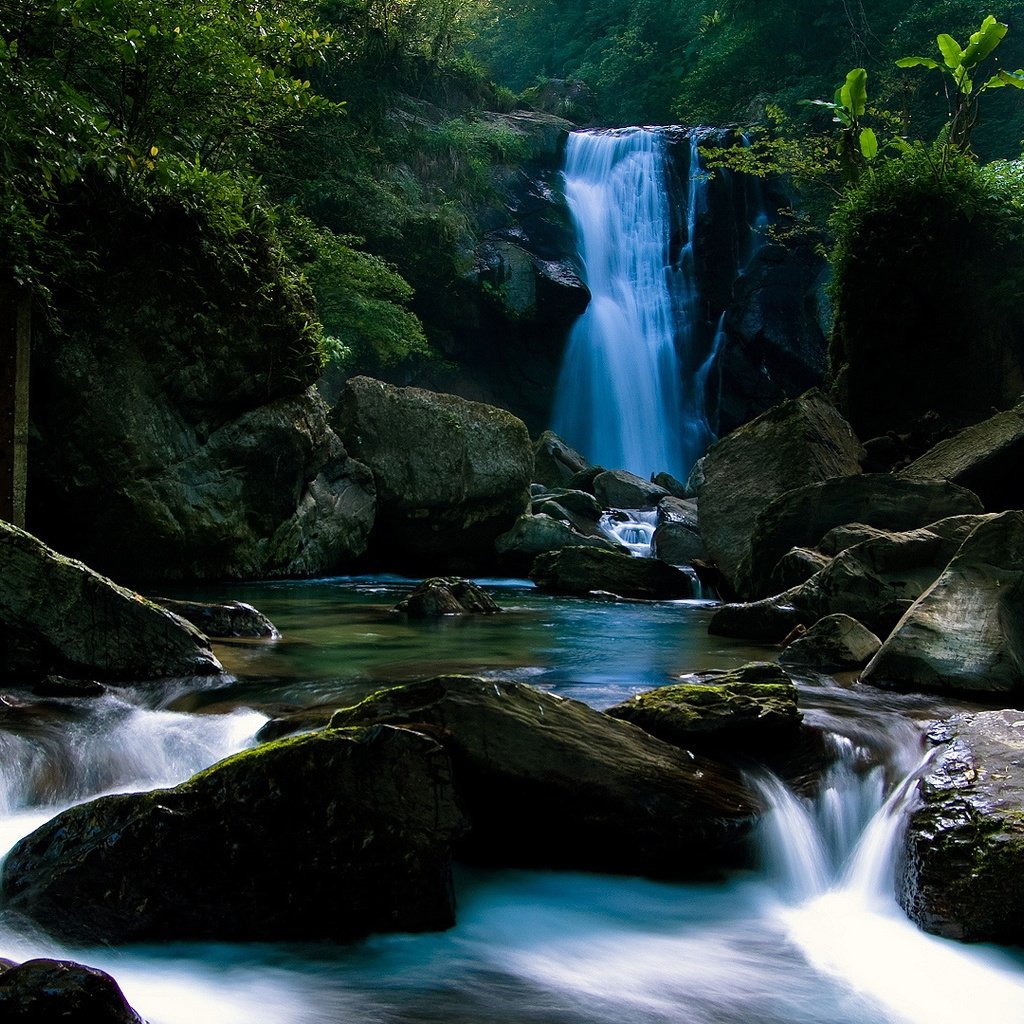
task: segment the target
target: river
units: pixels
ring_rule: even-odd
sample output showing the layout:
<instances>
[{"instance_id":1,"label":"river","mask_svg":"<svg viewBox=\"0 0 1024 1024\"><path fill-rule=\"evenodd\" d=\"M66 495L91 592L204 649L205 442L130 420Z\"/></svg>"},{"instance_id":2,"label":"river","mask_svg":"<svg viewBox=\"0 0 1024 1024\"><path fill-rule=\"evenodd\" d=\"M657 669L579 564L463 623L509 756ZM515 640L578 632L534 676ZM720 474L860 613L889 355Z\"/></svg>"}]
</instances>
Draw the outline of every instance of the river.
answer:
<instances>
[{"instance_id":1,"label":"river","mask_svg":"<svg viewBox=\"0 0 1024 1024\"><path fill-rule=\"evenodd\" d=\"M893 852L917 774L923 767L922 721L951 711L929 699L877 693L844 681L808 677L799 681L806 720L831 731L836 762L813 799L799 799L766 773L751 778L772 808L757 835L759 869L694 886L569 873L458 870L459 923L447 934L375 937L354 945L167 945L121 949L65 949L0 919L0 954L16 960L42 955L69 956L112 972L142 1016L154 1024L341 1024L595 1024L752 1024L951 1024L1024 1021L1024 957L996 947L967 947L922 934L904 918L892 898ZM710 607L697 601L645 604L550 598L517 581L488 581L506 614L491 618L412 624L388 613L409 584L393 577L204 588L204 596L247 599L269 614L284 635L278 642L237 642L216 648L232 675L219 685L182 683L115 691L99 699L45 702L12 691L0 717L0 845L4 850L60 809L99 793L171 785L249 743L269 714L284 704L346 703L382 685L441 671L464 671L522 680L602 708L689 670L733 666L768 652L706 635Z\"/></svg>"}]
</instances>

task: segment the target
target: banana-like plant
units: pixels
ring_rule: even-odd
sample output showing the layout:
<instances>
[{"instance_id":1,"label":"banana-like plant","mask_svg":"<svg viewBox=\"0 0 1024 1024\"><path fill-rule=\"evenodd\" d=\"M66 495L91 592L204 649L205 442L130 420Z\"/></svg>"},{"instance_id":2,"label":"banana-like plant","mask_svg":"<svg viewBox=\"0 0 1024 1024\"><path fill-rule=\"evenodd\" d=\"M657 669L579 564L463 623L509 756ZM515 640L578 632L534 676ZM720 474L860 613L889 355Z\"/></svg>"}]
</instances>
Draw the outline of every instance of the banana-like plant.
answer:
<instances>
[{"instance_id":1,"label":"banana-like plant","mask_svg":"<svg viewBox=\"0 0 1024 1024\"><path fill-rule=\"evenodd\" d=\"M967 152L970 147L970 136L978 118L979 101L982 94L990 90L1009 86L1024 90L1024 68L1011 72L999 68L988 79L979 74L982 66L992 55L1008 32L1008 26L990 15L983 20L977 32L972 34L966 47L962 47L950 34L939 34L936 41L942 61L922 56L907 56L895 62L901 68L921 67L939 71L943 76L943 85L949 106L949 120L948 143L951 148Z\"/></svg>"},{"instance_id":2,"label":"banana-like plant","mask_svg":"<svg viewBox=\"0 0 1024 1024\"><path fill-rule=\"evenodd\" d=\"M879 149L878 137L872 128L862 125L861 120L867 111L867 71L863 68L855 68L849 72L845 81L836 91L834 101L818 100L808 100L802 102L812 105L824 107L833 113L833 122L840 126L838 149L841 171L847 182L855 184L866 166L877 156Z\"/></svg>"}]
</instances>

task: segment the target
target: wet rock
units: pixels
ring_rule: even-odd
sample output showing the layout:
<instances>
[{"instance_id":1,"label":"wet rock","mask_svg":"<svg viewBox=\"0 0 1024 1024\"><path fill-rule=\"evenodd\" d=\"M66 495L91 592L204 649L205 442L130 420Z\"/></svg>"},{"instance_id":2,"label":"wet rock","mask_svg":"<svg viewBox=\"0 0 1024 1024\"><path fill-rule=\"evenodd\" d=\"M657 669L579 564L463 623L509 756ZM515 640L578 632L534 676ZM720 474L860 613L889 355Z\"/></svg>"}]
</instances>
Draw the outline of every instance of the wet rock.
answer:
<instances>
[{"instance_id":1,"label":"wet rock","mask_svg":"<svg viewBox=\"0 0 1024 1024\"><path fill-rule=\"evenodd\" d=\"M0 972L0 1019L11 1024L55 1024L61 1020L81 1024L143 1024L142 1020L129 1005L115 980L102 971L70 961L35 959Z\"/></svg>"},{"instance_id":2,"label":"wet rock","mask_svg":"<svg viewBox=\"0 0 1024 1024\"><path fill-rule=\"evenodd\" d=\"M709 553L734 588L740 580L740 566L749 556L751 534L755 517L782 493L804 485L859 473L860 446L850 427L821 393L814 391L780 404L711 446L702 463L703 480L698 489L703 534Z\"/></svg>"},{"instance_id":3,"label":"wet rock","mask_svg":"<svg viewBox=\"0 0 1024 1024\"><path fill-rule=\"evenodd\" d=\"M987 699L1018 693L1024 688L1024 512L1012 511L989 517L979 524L935 581L908 610L863 674L864 682L890 689L975 695Z\"/></svg>"},{"instance_id":4,"label":"wet rock","mask_svg":"<svg viewBox=\"0 0 1024 1024\"><path fill-rule=\"evenodd\" d=\"M503 410L451 396L412 388L398 388L363 376L349 380L333 417L336 428L353 454L370 467L377 487L378 515L371 542L378 557L386 563L446 572L477 572L494 564L494 539L511 528L517 517L529 510L533 452L524 423Z\"/></svg>"},{"instance_id":5,"label":"wet rock","mask_svg":"<svg viewBox=\"0 0 1024 1024\"><path fill-rule=\"evenodd\" d=\"M708 556L700 531L698 506L696 500L667 497L658 504L658 525L653 537L653 550L656 557L672 565L692 564L697 561L705 561Z\"/></svg>"},{"instance_id":6,"label":"wet rock","mask_svg":"<svg viewBox=\"0 0 1024 1024\"><path fill-rule=\"evenodd\" d=\"M980 423L968 427L953 437L944 440L914 461L901 472L901 476L951 481L977 493L987 510L994 512L1024 507L1024 485L1019 470L1024 454L1024 403L1019 403L1014 409L1002 412Z\"/></svg>"},{"instance_id":7,"label":"wet rock","mask_svg":"<svg viewBox=\"0 0 1024 1024\"><path fill-rule=\"evenodd\" d=\"M60 555L28 533L0 521L0 676L40 677L52 674L111 681L212 674L222 668L207 646L206 638L182 619L105 578L83 564Z\"/></svg>"},{"instance_id":8,"label":"wet rock","mask_svg":"<svg viewBox=\"0 0 1024 1024\"><path fill-rule=\"evenodd\" d=\"M909 531L952 516L978 514L983 511L980 500L972 492L945 481L904 479L887 474L859 474L853 476L814 483L789 491L775 499L758 514L750 542L750 563L742 571L744 591L760 598L772 592L772 570L786 552L795 547L814 547L828 531L845 524L856 523L893 531Z\"/></svg>"},{"instance_id":9,"label":"wet rock","mask_svg":"<svg viewBox=\"0 0 1024 1024\"><path fill-rule=\"evenodd\" d=\"M450 577L428 579L420 584L395 607L394 611L405 614L412 618L433 618L450 615L493 614L502 611L496 602L481 588L470 581Z\"/></svg>"},{"instance_id":10,"label":"wet rock","mask_svg":"<svg viewBox=\"0 0 1024 1024\"><path fill-rule=\"evenodd\" d=\"M630 722L659 738L678 746L700 749L718 756L758 755L775 748L787 748L797 736L802 716L798 710L796 686L784 670L774 663L752 663L733 670L707 672L684 677L684 681L640 694L607 710L607 715Z\"/></svg>"},{"instance_id":11,"label":"wet rock","mask_svg":"<svg viewBox=\"0 0 1024 1024\"><path fill-rule=\"evenodd\" d=\"M651 508L657 506L661 500L670 496L669 492L662 487L622 470L613 470L600 473L593 481L594 493L603 508L630 509Z\"/></svg>"},{"instance_id":12,"label":"wet rock","mask_svg":"<svg viewBox=\"0 0 1024 1024\"><path fill-rule=\"evenodd\" d=\"M943 747L919 784L920 806L910 814L897 874L897 892L900 903L911 918L927 931L955 939L1024 945L1024 770L1024 711L1004 710L956 716L933 731L933 736Z\"/></svg>"},{"instance_id":13,"label":"wet rock","mask_svg":"<svg viewBox=\"0 0 1024 1024\"><path fill-rule=\"evenodd\" d=\"M50 675L33 684L33 694L45 698L89 698L101 696L107 692L107 688L102 684L94 680L72 679L56 675Z\"/></svg>"},{"instance_id":14,"label":"wet rock","mask_svg":"<svg viewBox=\"0 0 1024 1024\"><path fill-rule=\"evenodd\" d=\"M534 456L534 468L533 479L549 488L565 488L575 475L587 468L587 462L584 456L569 446L554 431L545 431L533 446Z\"/></svg>"},{"instance_id":15,"label":"wet rock","mask_svg":"<svg viewBox=\"0 0 1024 1024\"><path fill-rule=\"evenodd\" d=\"M675 877L713 872L724 859L733 856L755 813L751 800L733 772L705 758L692 756L584 705L524 685L463 677L444 677L385 690L334 716L332 726L362 725L373 722L404 723L438 736L451 753L459 802L472 826L459 852L470 859L491 864L595 870Z\"/></svg>"},{"instance_id":16,"label":"wet rock","mask_svg":"<svg viewBox=\"0 0 1024 1024\"><path fill-rule=\"evenodd\" d=\"M625 548L605 537L583 534L568 523L557 520L548 515L522 515L510 531L498 537L495 543L496 550L507 567L515 571L528 571L538 555L571 547L586 546L612 552L625 552Z\"/></svg>"},{"instance_id":17,"label":"wet rock","mask_svg":"<svg viewBox=\"0 0 1024 1024\"><path fill-rule=\"evenodd\" d=\"M781 642L796 625L810 626L824 616L840 613L850 615L880 637L888 636L905 612L928 589L970 534L987 516L957 516L919 530L889 534L883 532L845 550L809 580L778 595L755 602L725 605L714 615L708 629L714 634L774 643Z\"/></svg>"},{"instance_id":18,"label":"wet rock","mask_svg":"<svg viewBox=\"0 0 1024 1024\"><path fill-rule=\"evenodd\" d=\"M828 556L833 557L861 542L877 538L890 536L894 531L874 527L858 523L850 523L835 528L827 532L817 545L817 550Z\"/></svg>"},{"instance_id":19,"label":"wet rock","mask_svg":"<svg viewBox=\"0 0 1024 1024\"><path fill-rule=\"evenodd\" d=\"M259 747L230 758L174 789L101 798L62 813L16 845L5 861L1 885L8 911L23 914L65 941L119 944L138 941L204 939L234 941L349 940L374 932L438 930L451 926L454 916L449 847L464 825L452 797L449 757L437 743L413 731L386 728L322 732Z\"/></svg>"},{"instance_id":20,"label":"wet rock","mask_svg":"<svg viewBox=\"0 0 1024 1024\"><path fill-rule=\"evenodd\" d=\"M672 498L683 499L690 497L687 491L686 484L667 472L660 472L651 475L651 482L667 491Z\"/></svg>"},{"instance_id":21,"label":"wet rock","mask_svg":"<svg viewBox=\"0 0 1024 1024\"><path fill-rule=\"evenodd\" d=\"M573 525L582 532L581 524L595 527L603 512L601 505L593 495L584 491L568 489L546 490L534 497L533 510L536 514L546 512L554 518L559 518L546 510L546 506L551 505L556 506L570 517Z\"/></svg>"},{"instance_id":22,"label":"wet rock","mask_svg":"<svg viewBox=\"0 0 1024 1024\"><path fill-rule=\"evenodd\" d=\"M582 470L574 476L567 486L571 489L578 490L594 495L594 482L596 478L607 471L602 467L591 465Z\"/></svg>"},{"instance_id":23,"label":"wet rock","mask_svg":"<svg viewBox=\"0 0 1024 1024\"><path fill-rule=\"evenodd\" d=\"M795 547L782 556L772 570L770 580L770 590L773 594L785 591L804 583L826 567L831 561L830 557L812 549Z\"/></svg>"},{"instance_id":24,"label":"wet rock","mask_svg":"<svg viewBox=\"0 0 1024 1024\"><path fill-rule=\"evenodd\" d=\"M780 657L780 664L789 667L806 667L824 671L850 670L863 667L877 652L881 646L880 639L854 619L841 613L820 618L803 636L787 646Z\"/></svg>"},{"instance_id":25,"label":"wet rock","mask_svg":"<svg viewBox=\"0 0 1024 1024\"><path fill-rule=\"evenodd\" d=\"M218 603L191 601L154 597L153 602L190 622L207 636L217 638L259 638L274 639L280 636L273 624L266 616L251 605L237 601Z\"/></svg>"},{"instance_id":26,"label":"wet rock","mask_svg":"<svg viewBox=\"0 0 1024 1024\"><path fill-rule=\"evenodd\" d=\"M694 597L693 582L687 574L657 559L643 559L590 547L571 547L539 555L529 576L539 588L555 593L581 595L597 592L611 593L623 597L655 600Z\"/></svg>"}]
</instances>

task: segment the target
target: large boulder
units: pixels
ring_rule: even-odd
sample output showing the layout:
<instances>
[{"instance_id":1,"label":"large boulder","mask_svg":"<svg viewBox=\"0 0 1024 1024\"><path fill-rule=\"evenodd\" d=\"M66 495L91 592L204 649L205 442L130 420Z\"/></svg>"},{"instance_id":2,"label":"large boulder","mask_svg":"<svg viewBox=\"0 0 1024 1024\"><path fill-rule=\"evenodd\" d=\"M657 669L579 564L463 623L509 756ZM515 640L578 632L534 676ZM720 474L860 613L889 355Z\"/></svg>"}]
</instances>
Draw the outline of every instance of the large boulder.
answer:
<instances>
[{"instance_id":1,"label":"large boulder","mask_svg":"<svg viewBox=\"0 0 1024 1024\"><path fill-rule=\"evenodd\" d=\"M702 532L709 553L733 587L740 583L740 567L749 554L751 532L756 515L782 493L804 485L859 473L860 445L849 426L820 392L812 391L798 398L780 404L711 446L702 464L703 480L698 489Z\"/></svg>"},{"instance_id":2,"label":"large boulder","mask_svg":"<svg viewBox=\"0 0 1024 1024\"><path fill-rule=\"evenodd\" d=\"M153 602L192 623L208 637L225 638L253 638L274 639L280 636L270 619L251 605L241 601L210 602L154 597Z\"/></svg>"},{"instance_id":3,"label":"large boulder","mask_svg":"<svg viewBox=\"0 0 1024 1024\"><path fill-rule=\"evenodd\" d=\"M534 467L533 480L550 488L565 488L575 475L587 467L587 462L584 456L571 447L552 431L543 431L534 446Z\"/></svg>"},{"instance_id":4,"label":"large boulder","mask_svg":"<svg viewBox=\"0 0 1024 1024\"><path fill-rule=\"evenodd\" d=\"M529 576L540 589L559 594L582 595L593 593L610 593L621 597L653 600L689 598L694 596L694 580L682 571L656 559L635 558L629 555L593 547L569 547L539 555Z\"/></svg>"},{"instance_id":5,"label":"large boulder","mask_svg":"<svg viewBox=\"0 0 1024 1024\"><path fill-rule=\"evenodd\" d=\"M656 506L664 499L670 497L669 491L656 484L623 470L612 470L603 472L596 476L593 482L595 496L604 508L627 509L651 508Z\"/></svg>"},{"instance_id":6,"label":"large boulder","mask_svg":"<svg viewBox=\"0 0 1024 1024\"><path fill-rule=\"evenodd\" d=\"M941 574L906 613L863 673L863 681L889 689L966 694L991 700L1024 690L1024 512L1012 511L988 518L971 533Z\"/></svg>"},{"instance_id":7,"label":"large boulder","mask_svg":"<svg viewBox=\"0 0 1024 1024\"><path fill-rule=\"evenodd\" d=\"M696 758L580 703L523 685L463 677L444 677L382 691L333 716L333 727L379 723L408 724L438 736L450 749L459 801L472 825L459 852L473 860L494 864L594 870L673 877L712 873L725 858L734 855L755 814L752 800L732 771L700 756Z\"/></svg>"},{"instance_id":8,"label":"large boulder","mask_svg":"<svg viewBox=\"0 0 1024 1024\"><path fill-rule=\"evenodd\" d=\"M920 805L912 812L904 837L897 878L898 899L911 918L928 931L955 939L1021 945L1024 941L1024 711L1001 710L974 714L962 714L932 729L932 739L943 746L918 786Z\"/></svg>"},{"instance_id":9,"label":"large boulder","mask_svg":"<svg viewBox=\"0 0 1024 1024\"><path fill-rule=\"evenodd\" d=\"M437 930L454 923L450 847L464 824L452 797L449 757L436 742L409 730L378 729L321 732L249 750L217 765L175 789L107 797L67 810L18 843L6 859L0 884L7 910L27 916L63 940L117 944L155 940L208 939L230 941L349 940L372 932Z\"/></svg>"},{"instance_id":10,"label":"large boulder","mask_svg":"<svg viewBox=\"0 0 1024 1024\"><path fill-rule=\"evenodd\" d=\"M70 961L35 959L0 972L0 1019L9 1024L55 1024L62 1021L71 1024L143 1024L142 1020L129 1005L115 980L105 972Z\"/></svg>"},{"instance_id":11,"label":"large boulder","mask_svg":"<svg viewBox=\"0 0 1024 1024\"><path fill-rule=\"evenodd\" d=\"M555 518L547 514L520 516L510 531L496 538L495 547L507 567L517 571L528 571L538 555L571 547L592 547L611 552L626 553L626 548L605 537L581 533L567 522Z\"/></svg>"},{"instance_id":12,"label":"large boulder","mask_svg":"<svg viewBox=\"0 0 1024 1024\"><path fill-rule=\"evenodd\" d=\"M801 721L795 684L783 669L773 663L752 663L733 670L713 671L685 677L683 681L642 693L607 710L608 715L634 724L673 745L703 750L718 756L764 755L774 750L788 750L797 736Z\"/></svg>"},{"instance_id":13,"label":"large boulder","mask_svg":"<svg viewBox=\"0 0 1024 1024\"><path fill-rule=\"evenodd\" d=\"M977 493L988 511L994 512L1024 507L1024 482L1019 471L1024 454L1024 404L1019 403L1014 409L999 413L980 423L968 427L956 435L943 441L911 463L900 475L910 477L952 481Z\"/></svg>"},{"instance_id":14,"label":"large boulder","mask_svg":"<svg viewBox=\"0 0 1024 1024\"><path fill-rule=\"evenodd\" d=\"M880 637L887 637L912 604L932 585L972 531L989 517L983 516L955 516L918 530L896 533L878 532L841 552L816 574L802 584L773 597L747 603L724 605L713 617L708 629L714 634L777 643L783 640L796 625L810 626L825 616L842 613L859 621Z\"/></svg>"},{"instance_id":15,"label":"large boulder","mask_svg":"<svg viewBox=\"0 0 1024 1024\"><path fill-rule=\"evenodd\" d=\"M416 388L399 388L365 377L349 379L334 414L334 424L349 450L371 469L377 489L378 514L371 540L376 557L385 564L449 572L473 572L490 566L494 559L494 540L529 510L533 452L525 425L505 410Z\"/></svg>"},{"instance_id":16,"label":"large boulder","mask_svg":"<svg viewBox=\"0 0 1024 1024\"><path fill-rule=\"evenodd\" d=\"M792 547L815 547L825 534L839 526L855 523L897 532L913 530L952 516L977 514L983 511L980 499L970 491L945 481L900 478L887 474L860 474L803 486L782 494L758 513L750 543L750 565L742 570L744 590L752 596L761 597L771 593L773 568Z\"/></svg>"},{"instance_id":17,"label":"large boulder","mask_svg":"<svg viewBox=\"0 0 1024 1024\"><path fill-rule=\"evenodd\" d=\"M879 638L850 616L842 614L832 614L824 617L814 624L804 635L787 646L780 657L780 664L789 668L809 668L822 671L834 671L851 670L863 667L877 652L881 646Z\"/></svg>"},{"instance_id":18,"label":"large boulder","mask_svg":"<svg viewBox=\"0 0 1024 1024\"><path fill-rule=\"evenodd\" d=\"M652 540L653 552L656 557L672 565L682 565L706 560L708 556L700 531L698 504L695 500L670 496L659 502L657 527Z\"/></svg>"},{"instance_id":19,"label":"large boulder","mask_svg":"<svg viewBox=\"0 0 1024 1024\"><path fill-rule=\"evenodd\" d=\"M185 620L116 584L81 563L58 554L31 535L0 520L0 675L39 678L54 674L97 680L121 681L218 673L222 668L209 649L207 639Z\"/></svg>"}]
</instances>

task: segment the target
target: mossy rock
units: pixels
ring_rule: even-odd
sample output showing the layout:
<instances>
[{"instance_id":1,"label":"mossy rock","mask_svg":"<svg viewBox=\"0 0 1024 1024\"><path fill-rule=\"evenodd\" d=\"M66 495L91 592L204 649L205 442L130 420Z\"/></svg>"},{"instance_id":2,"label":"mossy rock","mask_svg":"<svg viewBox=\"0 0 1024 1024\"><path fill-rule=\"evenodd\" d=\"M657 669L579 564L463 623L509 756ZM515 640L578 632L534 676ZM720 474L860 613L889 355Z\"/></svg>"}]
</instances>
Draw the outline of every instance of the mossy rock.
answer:
<instances>
[{"instance_id":1,"label":"mossy rock","mask_svg":"<svg viewBox=\"0 0 1024 1024\"><path fill-rule=\"evenodd\" d=\"M779 745L787 753L792 740L797 736L802 717L798 709L796 687L784 670L771 663L752 663L734 670L709 672L689 677L685 681L642 693L607 710L607 715L630 722L669 743L711 751L720 756L759 755Z\"/></svg>"},{"instance_id":2,"label":"mossy rock","mask_svg":"<svg viewBox=\"0 0 1024 1024\"><path fill-rule=\"evenodd\" d=\"M416 728L440 739L451 754L458 800L472 826L457 851L470 860L493 865L591 870L681 878L709 875L744 856L743 841L757 813L757 804L734 770L705 757L696 758L624 722L620 722L585 705L520 684L461 676L446 676L380 691L354 707L335 713L332 728L383 722Z\"/></svg>"},{"instance_id":3,"label":"mossy rock","mask_svg":"<svg viewBox=\"0 0 1024 1024\"><path fill-rule=\"evenodd\" d=\"M245 751L201 773L174 789L106 797L67 810L18 843L6 859L0 886L8 911L27 916L64 941L117 944L153 940L287 941L356 939L372 932L439 930L454 923L450 844L465 825L452 797L450 760L440 744L413 731L384 728L314 733Z\"/></svg>"}]
</instances>

